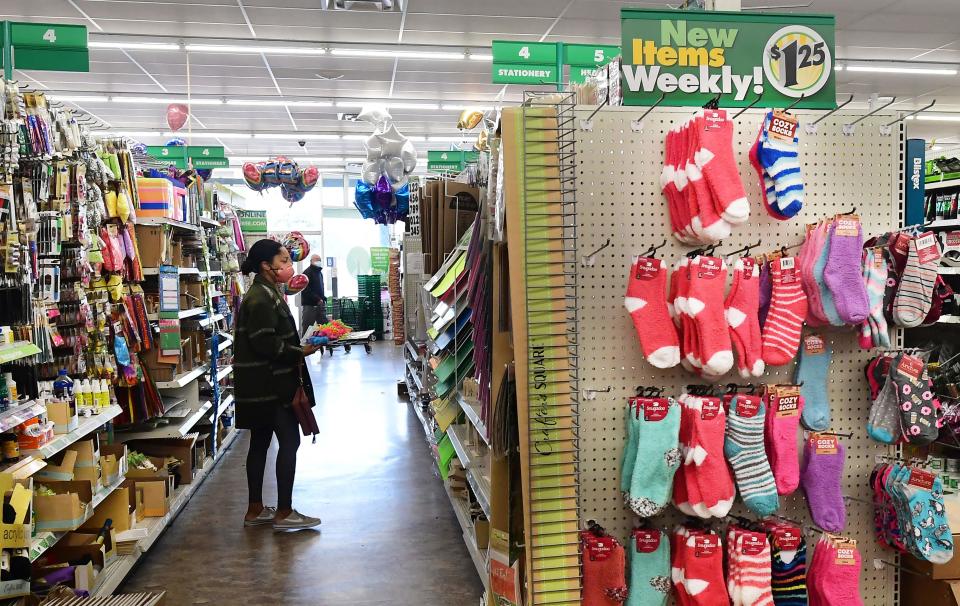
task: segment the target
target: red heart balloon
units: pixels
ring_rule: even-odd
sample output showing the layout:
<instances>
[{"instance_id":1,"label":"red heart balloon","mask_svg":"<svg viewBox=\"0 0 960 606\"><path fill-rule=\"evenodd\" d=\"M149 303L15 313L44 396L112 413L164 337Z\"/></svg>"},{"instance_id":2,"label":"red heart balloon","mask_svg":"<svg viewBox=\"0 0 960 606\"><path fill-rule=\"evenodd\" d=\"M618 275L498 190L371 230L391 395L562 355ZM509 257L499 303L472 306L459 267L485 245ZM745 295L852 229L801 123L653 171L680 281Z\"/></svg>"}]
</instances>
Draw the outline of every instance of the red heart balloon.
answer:
<instances>
[{"instance_id":1,"label":"red heart balloon","mask_svg":"<svg viewBox=\"0 0 960 606\"><path fill-rule=\"evenodd\" d=\"M175 103L173 104L169 104L166 111L166 116L168 125L174 133L184 126L189 116L189 109L186 104Z\"/></svg>"}]
</instances>

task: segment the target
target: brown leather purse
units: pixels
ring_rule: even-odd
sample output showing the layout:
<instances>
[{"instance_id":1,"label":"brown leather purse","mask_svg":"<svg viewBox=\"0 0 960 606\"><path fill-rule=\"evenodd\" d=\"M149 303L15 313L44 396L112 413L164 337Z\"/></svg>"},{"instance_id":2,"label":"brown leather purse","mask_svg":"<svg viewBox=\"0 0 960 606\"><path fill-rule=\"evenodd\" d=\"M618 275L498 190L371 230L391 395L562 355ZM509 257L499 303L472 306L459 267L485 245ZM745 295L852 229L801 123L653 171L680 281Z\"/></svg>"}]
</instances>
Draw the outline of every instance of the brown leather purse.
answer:
<instances>
[{"instance_id":1,"label":"brown leather purse","mask_svg":"<svg viewBox=\"0 0 960 606\"><path fill-rule=\"evenodd\" d=\"M299 423L304 436L313 435L312 443L316 443L316 436L319 432L319 428L313 412L311 400L306 393L303 383L302 374L304 370L301 363L300 373L297 374L300 378L300 385L294 395L292 402L292 408Z\"/></svg>"}]
</instances>

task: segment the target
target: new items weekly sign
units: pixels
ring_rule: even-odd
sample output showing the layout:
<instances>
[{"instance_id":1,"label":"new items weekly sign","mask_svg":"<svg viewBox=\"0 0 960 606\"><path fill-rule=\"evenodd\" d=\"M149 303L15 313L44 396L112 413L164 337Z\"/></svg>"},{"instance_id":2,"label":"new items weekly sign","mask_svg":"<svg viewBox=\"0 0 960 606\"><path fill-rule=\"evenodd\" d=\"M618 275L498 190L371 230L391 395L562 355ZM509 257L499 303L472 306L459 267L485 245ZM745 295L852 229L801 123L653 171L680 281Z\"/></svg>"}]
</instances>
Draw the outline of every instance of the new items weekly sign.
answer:
<instances>
[{"instance_id":1,"label":"new items weekly sign","mask_svg":"<svg viewBox=\"0 0 960 606\"><path fill-rule=\"evenodd\" d=\"M663 105L682 106L700 105L721 93L720 107L740 107L748 105L762 94L762 106L783 107L803 97L796 107L815 109L831 109L835 107L834 53L834 17L830 15L765 14L734 12L685 12L637 9L622 9L623 94L625 105L652 105L666 92Z\"/></svg>"}]
</instances>

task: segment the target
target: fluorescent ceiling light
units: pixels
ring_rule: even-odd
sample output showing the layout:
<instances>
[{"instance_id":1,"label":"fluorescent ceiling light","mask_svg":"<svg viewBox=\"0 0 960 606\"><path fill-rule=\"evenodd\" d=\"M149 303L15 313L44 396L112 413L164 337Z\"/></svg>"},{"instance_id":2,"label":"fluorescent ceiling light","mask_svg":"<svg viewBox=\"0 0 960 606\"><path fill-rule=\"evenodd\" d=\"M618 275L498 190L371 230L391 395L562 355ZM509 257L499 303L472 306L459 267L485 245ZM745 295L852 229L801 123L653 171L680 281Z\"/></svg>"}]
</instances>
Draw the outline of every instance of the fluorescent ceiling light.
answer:
<instances>
[{"instance_id":1,"label":"fluorescent ceiling light","mask_svg":"<svg viewBox=\"0 0 960 606\"><path fill-rule=\"evenodd\" d=\"M355 157L353 158L347 158L346 157L345 162L350 163L362 163L367 162L367 158L361 158Z\"/></svg>"},{"instance_id":2,"label":"fluorescent ceiling light","mask_svg":"<svg viewBox=\"0 0 960 606\"><path fill-rule=\"evenodd\" d=\"M106 102L110 99L106 96L70 96L52 95L53 100L57 101L75 103L98 102Z\"/></svg>"},{"instance_id":3,"label":"fluorescent ceiling light","mask_svg":"<svg viewBox=\"0 0 960 606\"><path fill-rule=\"evenodd\" d=\"M411 141L420 142L424 142L428 139L424 136L420 136L412 135L411 136L407 136L407 139Z\"/></svg>"},{"instance_id":4,"label":"fluorescent ceiling light","mask_svg":"<svg viewBox=\"0 0 960 606\"><path fill-rule=\"evenodd\" d=\"M415 109L436 110L440 109L440 105L436 103L403 102L388 102L387 105L388 109Z\"/></svg>"},{"instance_id":5,"label":"fluorescent ceiling light","mask_svg":"<svg viewBox=\"0 0 960 606\"><path fill-rule=\"evenodd\" d=\"M468 56L469 59L473 61L493 61L493 54L484 54L470 53Z\"/></svg>"},{"instance_id":6,"label":"fluorescent ceiling light","mask_svg":"<svg viewBox=\"0 0 960 606\"><path fill-rule=\"evenodd\" d=\"M130 137L159 137L164 136L165 133L153 131L94 131L95 135L103 137L119 137L123 136Z\"/></svg>"},{"instance_id":7,"label":"fluorescent ceiling light","mask_svg":"<svg viewBox=\"0 0 960 606\"><path fill-rule=\"evenodd\" d=\"M844 67L841 65L838 64L834 66L834 71L843 71Z\"/></svg>"},{"instance_id":8,"label":"fluorescent ceiling light","mask_svg":"<svg viewBox=\"0 0 960 606\"><path fill-rule=\"evenodd\" d=\"M336 164L344 161L343 157L299 157L291 155L284 155L290 159L301 163L330 164ZM267 160L267 156L230 156L229 161L233 164L240 165L246 162L261 162Z\"/></svg>"},{"instance_id":9,"label":"fluorescent ceiling light","mask_svg":"<svg viewBox=\"0 0 960 606\"><path fill-rule=\"evenodd\" d=\"M468 109L475 109L479 111L489 111L494 108L491 106L464 105L462 104L444 104L440 107L444 110L451 111L460 111Z\"/></svg>"},{"instance_id":10,"label":"fluorescent ceiling light","mask_svg":"<svg viewBox=\"0 0 960 606\"><path fill-rule=\"evenodd\" d=\"M887 73L904 74L948 75L957 75L958 71L954 68L937 68L915 67L877 66L847 65L845 70L853 72Z\"/></svg>"},{"instance_id":11,"label":"fluorescent ceiling light","mask_svg":"<svg viewBox=\"0 0 960 606\"><path fill-rule=\"evenodd\" d=\"M254 100L238 99L228 99L226 105L248 106L273 106L280 107L284 106L299 107L331 107L334 103L327 101L301 101L293 100L289 101L281 99L272 100L270 99L258 99Z\"/></svg>"},{"instance_id":12,"label":"fluorescent ceiling light","mask_svg":"<svg viewBox=\"0 0 960 606\"><path fill-rule=\"evenodd\" d=\"M340 139L342 135L336 134L297 133L256 133L254 137L261 139L280 139L303 140L327 140Z\"/></svg>"},{"instance_id":13,"label":"fluorescent ceiling light","mask_svg":"<svg viewBox=\"0 0 960 606\"><path fill-rule=\"evenodd\" d=\"M937 115L922 114L912 117L917 120L926 121L960 122L960 115Z\"/></svg>"},{"instance_id":14,"label":"fluorescent ceiling light","mask_svg":"<svg viewBox=\"0 0 960 606\"><path fill-rule=\"evenodd\" d=\"M465 56L465 52L447 52L425 51L376 49L335 48L330 51L333 56L363 57L403 58L420 59L453 60L463 60Z\"/></svg>"},{"instance_id":15,"label":"fluorescent ceiling light","mask_svg":"<svg viewBox=\"0 0 960 606\"><path fill-rule=\"evenodd\" d=\"M468 137L458 136L429 136L428 140L432 142L464 142L468 140Z\"/></svg>"},{"instance_id":16,"label":"fluorescent ceiling light","mask_svg":"<svg viewBox=\"0 0 960 606\"><path fill-rule=\"evenodd\" d=\"M221 105L224 103L222 99L207 98L195 99L177 98L153 97L127 96L112 96L111 101L119 103L140 104L166 104L179 103L193 105Z\"/></svg>"},{"instance_id":17,"label":"fluorescent ceiling light","mask_svg":"<svg viewBox=\"0 0 960 606\"><path fill-rule=\"evenodd\" d=\"M95 41L88 41L88 47L93 48L101 48L131 50L151 50L168 51L181 50L180 44L170 43L142 42L117 42Z\"/></svg>"},{"instance_id":18,"label":"fluorescent ceiling light","mask_svg":"<svg viewBox=\"0 0 960 606\"><path fill-rule=\"evenodd\" d=\"M327 53L326 49L318 47L276 47L272 46L230 45L187 44L185 48L187 51L198 52L223 53L256 54L299 55L324 55Z\"/></svg>"},{"instance_id":19,"label":"fluorescent ceiling light","mask_svg":"<svg viewBox=\"0 0 960 606\"><path fill-rule=\"evenodd\" d=\"M369 99L371 100L343 101L336 101L336 107L364 108L367 105L381 105L391 109L419 109L436 110L441 108L438 103L406 101L396 101Z\"/></svg>"},{"instance_id":20,"label":"fluorescent ceiling light","mask_svg":"<svg viewBox=\"0 0 960 606\"><path fill-rule=\"evenodd\" d=\"M191 136L199 136L223 139L249 139L253 137L253 135L249 133L232 133L210 132L202 130L193 130L192 132L180 131L174 135L185 138L189 138Z\"/></svg>"},{"instance_id":21,"label":"fluorescent ceiling light","mask_svg":"<svg viewBox=\"0 0 960 606\"><path fill-rule=\"evenodd\" d=\"M346 134L342 136L342 139L347 140L364 140L368 139L371 135L353 134Z\"/></svg>"}]
</instances>

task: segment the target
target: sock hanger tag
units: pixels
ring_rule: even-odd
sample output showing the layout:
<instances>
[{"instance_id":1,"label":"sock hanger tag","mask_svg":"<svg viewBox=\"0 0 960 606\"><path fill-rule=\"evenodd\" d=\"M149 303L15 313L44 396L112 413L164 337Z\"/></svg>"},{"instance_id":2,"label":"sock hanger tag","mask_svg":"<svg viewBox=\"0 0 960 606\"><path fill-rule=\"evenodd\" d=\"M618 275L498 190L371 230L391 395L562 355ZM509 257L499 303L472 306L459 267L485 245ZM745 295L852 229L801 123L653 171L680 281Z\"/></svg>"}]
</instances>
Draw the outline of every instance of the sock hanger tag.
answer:
<instances>
[{"instance_id":1,"label":"sock hanger tag","mask_svg":"<svg viewBox=\"0 0 960 606\"><path fill-rule=\"evenodd\" d=\"M799 407L800 390L798 386L792 385L776 385L773 397L773 408L775 409L777 417L792 417L800 414Z\"/></svg>"},{"instance_id":2,"label":"sock hanger tag","mask_svg":"<svg viewBox=\"0 0 960 606\"><path fill-rule=\"evenodd\" d=\"M644 414L644 420L650 422L655 422L663 420L667 416L669 409L669 401L665 398L651 398L643 402Z\"/></svg>"},{"instance_id":3,"label":"sock hanger tag","mask_svg":"<svg viewBox=\"0 0 960 606\"><path fill-rule=\"evenodd\" d=\"M713 279L719 275L723 268L723 264L721 258L702 256L699 260L698 269L698 277L706 279Z\"/></svg>"},{"instance_id":4,"label":"sock hanger tag","mask_svg":"<svg viewBox=\"0 0 960 606\"><path fill-rule=\"evenodd\" d=\"M809 437L810 443L816 454L837 454L839 451L838 437L830 435L823 435L815 433Z\"/></svg>"},{"instance_id":5,"label":"sock hanger tag","mask_svg":"<svg viewBox=\"0 0 960 606\"><path fill-rule=\"evenodd\" d=\"M900 373L914 379L915 381L919 381L924 372L925 364L922 359L914 356L904 354L900 358L896 370Z\"/></svg>"},{"instance_id":6,"label":"sock hanger tag","mask_svg":"<svg viewBox=\"0 0 960 606\"><path fill-rule=\"evenodd\" d=\"M703 534L695 537L695 544L694 554L696 558L708 557L712 556L719 548L720 541L718 535L712 534Z\"/></svg>"},{"instance_id":7,"label":"sock hanger tag","mask_svg":"<svg viewBox=\"0 0 960 606\"><path fill-rule=\"evenodd\" d=\"M714 109L712 110L705 110L703 118L704 131L708 131L718 129L726 122L726 111L718 109Z\"/></svg>"},{"instance_id":8,"label":"sock hanger tag","mask_svg":"<svg viewBox=\"0 0 960 606\"><path fill-rule=\"evenodd\" d=\"M796 118L782 111L774 111L768 130L768 134L775 139L786 142L793 143L796 136L798 122Z\"/></svg>"},{"instance_id":9,"label":"sock hanger tag","mask_svg":"<svg viewBox=\"0 0 960 606\"><path fill-rule=\"evenodd\" d=\"M701 420L711 420L715 418L720 414L721 406L721 400L718 398L710 397L702 398L701 411Z\"/></svg>"},{"instance_id":10,"label":"sock hanger tag","mask_svg":"<svg viewBox=\"0 0 960 606\"><path fill-rule=\"evenodd\" d=\"M653 529L640 528L633 531L636 544L636 551L639 553L651 553L656 551L659 547L662 538L659 530Z\"/></svg>"},{"instance_id":11,"label":"sock hanger tag","mask_svg":"<svg viewBox=\"0 0 960 606\"><path fill-rule=\"evenodd\" d=\"M736 414L741 417L746 418L751 418L757 415L760 409L761 404L761 400L759 396L750 396L738 395L736 398Z\"/></svg>"},{"instance_id":12,"label":"sock hanger tag","mask_svg":"<svg viewBox=\"0 0 960 606\"><path fill-rule=\"evenodd\" d=\"M660 271L662 267L662 261L656 258L642 257L637 260L636 266L635 277L638 280L648 281L654 279Z\"/></svg>"},{"instance_id":13,"label":"sock hanger tag","mask_svg":"<svg viewBox=\"0 0 960 606\"><path fill-rule=\"evenodd\" d=\"M742 257L743 268L743 272L742 279L747 280L751 280L754 276L754 272L757 264L756 260L752 257Z\"/></svg>"},{"instance_id":14,"label":"sock hanger tag","mask_svg":"<svg viewBox=\"0 0 960 606\"><path fill-rule=\"evenodd\" d=\"M911 468L910 474L907 484L918 487L924 490L932 490L936 474L919 468Z\"/></svg>"},{"instance_id":15,"label":"sock hanger tag","mask_svg":"<svg viewBox=\"0 0 960 606\"><path fill-rule=\"evenodd\" d=\"M764 550L766 546L766 541L765 537L762 533L748 532L744 532L742 536L741 551L743 555L753 556L761 554Z\"/></svg>"},{"instance_id":16,"label":"sock hanger tag","mask_svg":"<svg viewBox=\"0 0 960 606\"><path fill-rule=\"evenodd\" d=\"M834 236L850 236L855 237L860 234L860 220L858 215L852 214L848 214L844 215L837 215L835 221Z\"/></svg>"},{"instance_id":17,"label":"sock hanger tag","mask_svg":"<svg viewBox=\"0 0 960 606\"><path fill-rule=\"evenodd\" d=\"M836 546L836 558L835 563L838 565L856 565L855 559L856 549L855 545L845 544L841 544Z\"/></svg>"},{"instance_id":18,"label":"sock hanger tag","mask_svg":"<svg viewBox=\"0 0 960 606\"><path fill-rule=\"evenodd\" d=\"M804 353L811 355L819 355L825 353L825 343L823 338L817 334L810 334L805 337L803 342L804 346Z\"/></svg>"},{"instance_id":19,"label":"sock hanger tag","mask_svg":"<svg viewBox=\"0 0 960 606\"><path fill-rule=\"evenodd\" d=\"M796 273L796 267L795 258L793 257L783 256L780 260L781 280L783 284L791 284L795 282L797 278Z\"/></svg>"},{"instance_id":20,"label":"sock hanger tag","mask_svg":"<svg viewBox=\"0 0 960 606\"><path fill-rule=\"evenodd\" d=\"M917 237L914 242L919 262L922 265L930 264L939 260L941 255L936 236L932 232L927 232Z\"/></svg>"},{"instance_id":21,"label":"sock hanger tag","mask_svg":"<svg viewBox=\"0 0 960 606\"><path fill-rule=\"evenodd\" d=\"M775 529L773 533L774 541L779 549L783 551L791 551L799 548L802 538L802 533L798 528L782 526Z\"/></svg>"}]
</instances>

